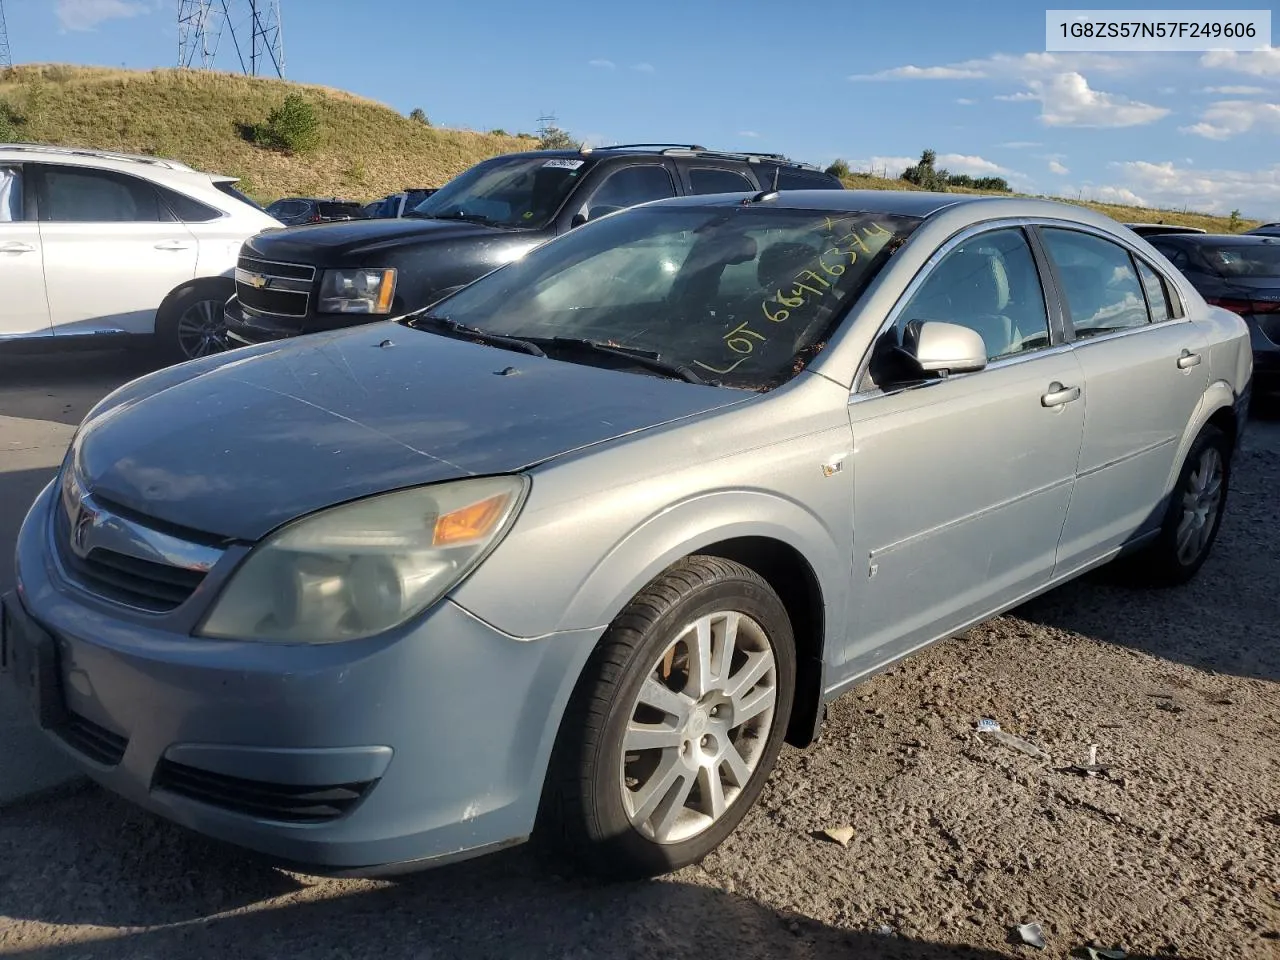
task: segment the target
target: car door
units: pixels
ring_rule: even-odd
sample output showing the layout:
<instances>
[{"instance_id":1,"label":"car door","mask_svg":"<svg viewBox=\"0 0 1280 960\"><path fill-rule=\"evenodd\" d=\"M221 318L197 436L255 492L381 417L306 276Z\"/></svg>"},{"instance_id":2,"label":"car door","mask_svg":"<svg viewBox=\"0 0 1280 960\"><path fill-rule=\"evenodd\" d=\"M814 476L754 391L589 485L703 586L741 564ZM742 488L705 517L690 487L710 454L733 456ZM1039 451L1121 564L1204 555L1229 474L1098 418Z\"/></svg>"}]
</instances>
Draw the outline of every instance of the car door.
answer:
<instances>
[{"instance_id":1,"label":"car door","mask_svg":"<svg viewBox=\"0 0 1280 960\"><path fill-rule=\"evenodd\" d=\"M1161 497L1173 470L1185 429L1208 386L1207 335L1187 314L1174 284L1137 252L1115 239L1084 228L1044 226L1039 231L1063 297L1068 337L1084 372L1086 422L1075 490L1062 535L1057 573L1064 575L1101 558L1158 521Z\"/></svg>"},{"instance_id":2,"label":"car door","mask_svg":"<svg viewBox=\"0 0 1280 960\"><path fill-rule=\"evenodd\" d=\"M594 175L591 182L584 183L579 196L575 196L570 205L570 224L596 219L609 213L644 203L676 196L678 192L676 184L668 165L660 158L649 161L639 160L605 168Z\"/></svg>"},{"instance_id":3,"label":"car door","mask_svg":"<svg viewBox=\"0 0 1280 960\"><path fill-rule=\"evenodd\" d=\"M854 553L849 670L857 674L1014 603L1049 582L1072 489L1084 426L1083 381L1079 364L1061 337L1060 318L1045 296L1041 265L1022 226L1007 225L966 231L942 246L892 311L848 406L854 442ZM895 349L908 322L932 320L965 325L981 334L988 347L988 366L974 373L910 382L894 371Z\"/></svg>"},{"instance_id":4,"label":"car door","mask_svg":"<svg viewBox=\"0 0 1280 960\"><path fill-rule=\"evenodd\" d=\"M51 323L55 336L100 332L153 333L157 308L168 294L195 274L198 251L196 238L172 213L148 181L112 171L83 167L40 164L38 185L40 226Z\"/></svg>"},{"instance_id":5,"label":"car door","mask_svg":"<svg viewBox=\"0 0 1280 960\"><path fill-rule=\"evenodd\" d=\"M26 178L21 165L0 165L0 291L0 340L12 337L37 337L50 335L49 311L45 288L42 245L33 203L28 202Z\"/></svg>"}]
</instances>

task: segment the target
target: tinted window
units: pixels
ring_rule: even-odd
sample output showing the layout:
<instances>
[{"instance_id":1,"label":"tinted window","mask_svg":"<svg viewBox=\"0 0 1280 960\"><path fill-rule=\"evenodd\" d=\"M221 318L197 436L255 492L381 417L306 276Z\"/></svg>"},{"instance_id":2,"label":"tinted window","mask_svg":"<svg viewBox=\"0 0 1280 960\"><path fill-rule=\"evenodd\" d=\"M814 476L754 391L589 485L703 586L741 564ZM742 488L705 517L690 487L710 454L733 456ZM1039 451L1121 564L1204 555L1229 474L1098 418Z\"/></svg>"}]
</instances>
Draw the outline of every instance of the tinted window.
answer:
<instances>
[{"instance_id":1,"label":"tinted window","mask_svg":"<svg viewBox=\"0 0 1280 960\"><path fill-rule=\"evenodd\" d=\"M215 187L221 192L253 207L258 210L262 210L261 206L237 189L236 188L233 181L215 181Z\"/></svg>"},{"instance_id":2,"label":"tinted window","mask_svg":"<svg viewBox=\"0 0 1280 960\"><path fill-rule=\"evenodd\" d=\"M1248 241L1230 244L1201 244L1201 253L1213 269L1221 276L1229 278L1280 278L1280 244L1264 241L1254 243Z\"/></svg>"},{"instance_id":3,"label":"tinted window","mask_svg":"<svg viewBox=\"0 0 1280 960\"><path fill-rule=\"evenodd\" d=\"M814 174L803 174L792 169L778 168L778 189L783 190L816 189L843 189L843 184L833 177ZM774 174L772 168L761 171L760 175L762 184L771 185Z\"/></svg>"},{"instance_id":4,"label":"tinted window","mask_svg":"<svg viewBox=\"0 0 1280 960\"><path fill-rule=\"evenodd\" d=\"M1180 270L1185 270L1189 265L1189 258L1185 250L1175 245L1165 243L1161 243L1155 240L1150 240L1151 245L1166 257Z\"/></svg>"},{"instance_id":5,"label":"tinted window","mask_svg":"<svg viewBox=\"0 0 1280 960\"><path fill-rule=\"evenodd\" d=\"M299 200L278 200L270 205L266 210L269 215L279 218L290 218L305 215L308 211L310 206L307 202Z\"/></svg>"},{"instance_id":6,"label":"tinted window","mask_svg":"<svg viewBox=\"0 0 1280 960\"><path fill-rule=\"evenodd\" d=\"M44 188L39 211L41 220L48 222L157 222L172 220L172 216L161 203L158 194L149 184L131 177L107 172L82 169L46 167L43 174Z\"/></svg>"},{"instance_id":7,"label":"tinted window","mask_svg":"<svg viewBox=\"0 0 1280 960\"><path fill-rule=\"evenodd\" d=\"M1004 229L982 234L960 244L943 258L904 307L897 321L899 344L906 324L915 321L942 321L965 326L979 333L986 344L988 358L992 360L1043 347L1049 343L1048 320L1041 281L1027 239L1020 229Z\"/></svg>"},{"instance_id":8,"label":"tinted window","mask_svg":"<svg viewBox=\"0 0 1280 960\"><path fill-rule=\"evenodd\" d=\"M738 193L756 190L749 180L740 174L728 170L708 168L692 168L688 172L692 193L699 194Z\"/></svg>"},{"instance_id":9,"label":"tinted window","mask_svg":"<svg viewBox=\"0 0 1280 960\"><path fill-rule=\"evenodd\" d=\"M318 205L320 216L336 218L338 217L365 218L364 210L360 205L353 203L320 202Z\"/></svg>"},{"instance_id":10,"label":"tinted window","mask_svg":"<svg viewBox=\"0 0 1280 960\"><path fill-rule=\"evenodd\" d=\"M608 175L589 201L588 219L593 219L610 212L610 208L626 208L650 201L676 196L675 186L667 170L660 165L627 166Z\"/></svg>"},{"instance_id":11,"label":"tinted window","mask_svg":"<svg viewBox=\"0 0 1280 960\"><path fill-rule=\"evenodd\" d=\"M594 163L592 157L570 156L506 156L484 161L450 181L429 196L410 212L414 216L433 218L460 218L511 226L539 228L554 216Z\"/></svg>"},{"instance_id":12,"label":"tinted window","mask_svg":"<svg viewBox=\"0 0 1280 960\"><path fill-rule=\"evenodd\" d=\"M1048 227L1042 231L1048 249L1057 266L1076 338L1084 338L1147 325L1149 321L1144 295L1130 254L1121 246L1093 235Z\"/></svg>"},{"instance_id":13,"label":"tinted window","mask_svg":"<svg viewBox=\"0 0 1280 960\"><path fill-rule=\"evenodd\" d=\"M176 191L161 189L161 193L166 203L178 219L183 222L207 222L218 218L222 214L217 210Z\"/></svg>"},{"instance_id":14,"label":"tinted window","mask_svg":"<svg viewBox=\"0 0 1280 960\"><path fill-rule=\"evenodd\" d=\"M1169 295L1164 282L1156 272L1145 263L1139 260L1137 264L1139 274L1150 310L1151 320L1156 323L1173 317L1170 305Z\"/></svg>"}]
</instances>

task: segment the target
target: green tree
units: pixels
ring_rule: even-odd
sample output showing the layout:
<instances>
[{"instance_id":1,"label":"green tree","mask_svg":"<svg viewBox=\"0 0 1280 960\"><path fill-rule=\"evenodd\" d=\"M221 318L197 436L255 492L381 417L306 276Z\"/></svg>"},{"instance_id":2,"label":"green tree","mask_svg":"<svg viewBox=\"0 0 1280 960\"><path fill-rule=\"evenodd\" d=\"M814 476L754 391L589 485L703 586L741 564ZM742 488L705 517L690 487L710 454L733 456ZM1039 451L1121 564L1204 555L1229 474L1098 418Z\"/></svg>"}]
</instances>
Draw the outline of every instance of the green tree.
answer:
<instances>
[{"instance_id":1,"label":"green tree","mask_svg":"<svg viewBox=\"0 0 1280 960\"><path fill-rule=\"evenodd\" d=\"M838 158L827 167L825 172L840 179L844 179L851 175L851 171L847 162L842 159Z\"/></svg>"},{"instance_id":2,"label":"green tree","mask_svg":"<svg viewBox=\"0 0 1280 960\"><path fill-rule=\"evenodd\" d=\"M581 143L573 138L569 133L558 126L553 116L547 120L539 129L538 133L539 139L539 148L549 150L575 150L580 149Z\"/></svg>"},{"instance_id":3,"label":"green tree","mask_svg":"<svg viewBox=\"0 0 1280 960\"><path fill-rule=\"evenodd\" d=\"M296 154L310 153L319 145L321 123L313 106L297 93L290 93L285 98L281 106L271 112L266 122L256 127L254 131L254 139L260 145Z\"/></svg>"},{"instance_id":4,"label":"green tree","mask_svg":"<svg viewBox=\"0 0 1280 960\"><path fill-rule=\"evenodd\" d=\"M1243 226L1243 220L1239 209L1233 209L1230 214L1228 226L1230 232L1235 233L1240 232Z\"/></svg>"},{"instance_id":5,"label":"green tree","mask_svg":"<svg viewBox=\"0 0 1280 960\"><path fill-rule=\"evenodd\" d=\"M431 126L429 119L421 107L415 107L409 114L410 119L425 126Z\"/></svg>"},{"instance_id":6,"label":"green tree","mask_svg":"<svg viewBox=\"0 0 1280 960\"><path fill-rule=\"evenodd\" d=\"M901 179L927 190L938 192L946 192L947 186L952 175L945 169L937 169L935 165L936 161L936 152L930 149L925 149L921 155L920 161L902 172Z\"/></svg>"},{"instance_id":7,"label":"green tree","mask_svg":"<svg viewBox=\"0 0 1280 960\"><path fill-rule=\"evenodd\" d=\"M25 125L25 118L7 102L0 99L0 142L13 142L21 139L20 129Z\"/></svg>"}]
</instances>

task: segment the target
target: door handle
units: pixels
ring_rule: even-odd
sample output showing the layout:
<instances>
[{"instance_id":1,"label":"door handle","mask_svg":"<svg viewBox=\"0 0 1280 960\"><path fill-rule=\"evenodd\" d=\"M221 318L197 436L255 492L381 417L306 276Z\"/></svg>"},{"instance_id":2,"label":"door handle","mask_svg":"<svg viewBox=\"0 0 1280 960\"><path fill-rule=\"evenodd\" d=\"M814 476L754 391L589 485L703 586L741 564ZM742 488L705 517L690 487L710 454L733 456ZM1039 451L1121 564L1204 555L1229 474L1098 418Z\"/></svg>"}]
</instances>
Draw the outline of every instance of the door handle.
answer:
<instances>
[{"instance_id":1,"label":"door handle","mask_svg":"<svg viewBox=\"0 0 1280 960\"><path fill-rule=\"evenodd\" d=\"M1081 393L1080 386L1064 387L1060 382L1056 381L1050 384L1048 392L1042 395L1042 405L1046 407L1059 407L1078 399Z\"/></svg>"},{"instance_id":2,"label":"door handle","mask_svg":"<svg viewBox=\"0 0 1280 960\"><path fill-rule=\"evenodd\" d=\"M166 240L155 244L155 249L165 251L184 251L190 249L190 244L179 240Z\"/></svg>"},{"instance_id":3,"label":"door handle","mask_svg":"<svg viewBox=\"0 0 1280 960\"><path fill-rule=\"evenodd\" d=\"M35 251L35 246L23 242L11 241L0 245L0 252L7 253L27 253Z\"/></svg>"},{"instance_id":4,"label":"door handle","mask_svg":"<svg viewBox=\"0 0 1280 960\"><path fill-rule=\"evenodd\" d=\"M1185 370L1197 365L1201 362L1201 355L1197 353L1192 353L1185 348L1176 362L1179 369Z\"/></svg>"}]
</instances>

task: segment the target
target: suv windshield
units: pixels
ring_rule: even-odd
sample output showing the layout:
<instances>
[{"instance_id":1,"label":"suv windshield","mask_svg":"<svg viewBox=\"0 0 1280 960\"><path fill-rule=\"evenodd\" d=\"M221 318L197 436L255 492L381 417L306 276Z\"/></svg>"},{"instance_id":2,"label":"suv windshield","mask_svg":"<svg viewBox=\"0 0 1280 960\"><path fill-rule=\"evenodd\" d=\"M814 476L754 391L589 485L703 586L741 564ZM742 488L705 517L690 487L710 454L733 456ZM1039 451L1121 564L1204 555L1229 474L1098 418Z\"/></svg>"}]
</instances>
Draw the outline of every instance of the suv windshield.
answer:
<instances>
[{"instance_id":1,"label":"suv windshield","mask_svg":"<svg viewBox=\"0 0 1280 960\"><path fill-rule=\"evenodd\" d=\"M1251 277L1280 278L1280 244L1264 242L1214 245L1202 245L1201 252L1215 270L1225 277Z\"/></svg>"},{"instance_id":2,"label":"suv windshield","mask_svg":"<svg viewBox=\"0 0 1280 960\"><path fill-rule=\"evenodd\" d=\"M481 163L456 177L417 205L408 215L432 218L469 218L501 226L538 228L545 225L558 210L585 170L585 159L572 157L525 157L497 157Z\"/></svg>"},{"instance_id":3,"label":"suv windshield","mask_svg":"<svg viewBox=\"0 0 1280 960\"><path fill-rule=\"evenodd\" d=\"M708 208L672 207L637 208L583 226L475 282L431 308L429 313L480 332L533 342L553 358L631 368L618 351L582 350L582 341L644 353L690 370L705 382L749 389L767 389L790 379L822 345L847 308L917 225L918 218L863 212L833 214L753 205Z\"/></svg>"}]
</instances>

